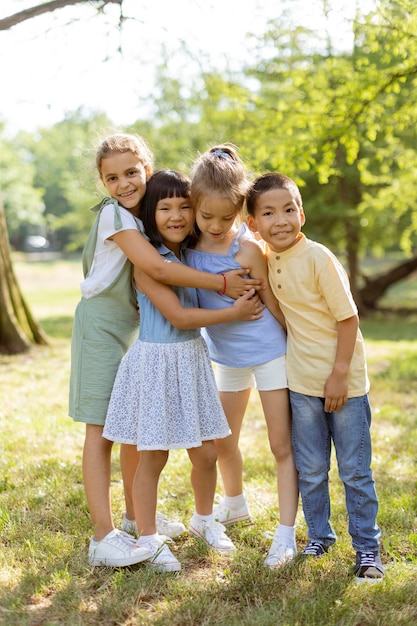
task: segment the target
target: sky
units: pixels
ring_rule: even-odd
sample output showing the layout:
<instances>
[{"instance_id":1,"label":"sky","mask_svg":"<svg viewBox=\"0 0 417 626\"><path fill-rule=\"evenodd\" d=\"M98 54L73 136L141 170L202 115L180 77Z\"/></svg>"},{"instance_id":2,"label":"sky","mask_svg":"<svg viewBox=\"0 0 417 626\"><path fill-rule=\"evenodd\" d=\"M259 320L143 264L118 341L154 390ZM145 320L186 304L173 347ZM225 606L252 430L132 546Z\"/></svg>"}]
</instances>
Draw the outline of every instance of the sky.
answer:
<instances>
[{"instance_id":1,"label":"sky","mask_svg":"<svg viewBox=\"0 0 417 626\"><path fill-rule=\"evenodd\" d=\"M167 50L171 70L183 79L202 68L239 70L253 55L255 42L248 38L248 33L261 34L266 31L268 19L280 17L285 6L303 8L298 13L300 21L307 25L330 29L339 41L349 42L350 23L357 1L331 0L327 3L334 8L328 21L323 21L323 0L124 0L123 7L125 19L119 32L119 6L110 4L100 16L88 2L31 19L0 33L0 65L1 69L0 118L9 133L51 126L81 106L86 112L103 110L115 125L128 125L150 112L146 100L153 94L155 69L162 59L162 45ZM41 0L0 0L0 19L37 4Z\"/></svg>"}]
</instances>

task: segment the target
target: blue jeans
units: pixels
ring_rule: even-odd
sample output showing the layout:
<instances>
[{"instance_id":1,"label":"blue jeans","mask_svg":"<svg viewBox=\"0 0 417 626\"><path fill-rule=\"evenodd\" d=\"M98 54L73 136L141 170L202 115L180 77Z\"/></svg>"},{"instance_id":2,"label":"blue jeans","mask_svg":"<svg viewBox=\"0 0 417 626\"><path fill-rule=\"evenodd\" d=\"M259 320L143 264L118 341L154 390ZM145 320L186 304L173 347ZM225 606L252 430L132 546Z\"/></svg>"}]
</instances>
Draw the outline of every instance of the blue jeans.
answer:
<instances>
[{"instance_id":1,"label":"blue jeans","mask_svg":"<svg viewBox=\"0 0 417 626\"><path fill-rule=\"evenodd\" d=\"M348 529L352 539L353 548L357 551L378 551L381 532L376 522L378 502L371 470L371 441L370 434L371 412L367 395L348 399L347 403L337 412L324 413L324 399L305 395L290 391L293 426L292 436L296 467L299 473L299 486L309 539L319 542L326 546L332 545L336 540L336 535L330 523L330 502L328 476L330 468L331 444L333 439L338 465L339 475L344 484L349 523Z\"/></svg>"}]
</instances>

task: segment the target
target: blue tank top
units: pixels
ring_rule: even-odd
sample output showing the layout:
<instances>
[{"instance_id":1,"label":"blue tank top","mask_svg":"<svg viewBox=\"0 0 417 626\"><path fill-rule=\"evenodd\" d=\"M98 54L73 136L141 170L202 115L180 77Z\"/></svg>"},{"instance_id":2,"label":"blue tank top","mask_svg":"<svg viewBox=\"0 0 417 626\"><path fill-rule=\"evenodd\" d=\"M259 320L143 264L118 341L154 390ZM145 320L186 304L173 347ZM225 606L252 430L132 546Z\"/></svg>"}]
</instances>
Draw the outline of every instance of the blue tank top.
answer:
<instances>
[{"instance_id":1,"label":"blue tank top","mask_svg":"<svg viewBox=\"0 0 417 626\"><path fill-rule=\"evenodd\" d=\"M144 293L137 290L137 298L140 310L140 319L139 338L141 341L154 343L175 343L187 341L196 338L200 336L200 329L178 329L171 325ZM196 290L194 288L180 287L172 287L184 308L199 308L198 299ZM173 252L163 245L156 249L161 255L168 260L176 262L180 262Z\"/></svg>"},{"instance_id":2,"label":"blue tank top","mask_svg":"<svg viewBox=\"0 0 417 626\"><path fill-rule=\"evenodd\" d=\"M286 334L283 328L266 307L261 319L253 321L237 321L220 324L202 329L202 334L207 343L211 359L218 363L232 367L247 367L262 364L285 354L286 350ZM185 257L188 265L197 269L213 273L223 273L233 269L241 268L235 257L240 248L240 241L253 237L246 225L242 224L234 238L227 254L215 254L192 249L185 250ZM200 308L215 309L233 305L234 300L226 295L222 296L214 291L197 289Z\"/></svg>"}]
</instances>

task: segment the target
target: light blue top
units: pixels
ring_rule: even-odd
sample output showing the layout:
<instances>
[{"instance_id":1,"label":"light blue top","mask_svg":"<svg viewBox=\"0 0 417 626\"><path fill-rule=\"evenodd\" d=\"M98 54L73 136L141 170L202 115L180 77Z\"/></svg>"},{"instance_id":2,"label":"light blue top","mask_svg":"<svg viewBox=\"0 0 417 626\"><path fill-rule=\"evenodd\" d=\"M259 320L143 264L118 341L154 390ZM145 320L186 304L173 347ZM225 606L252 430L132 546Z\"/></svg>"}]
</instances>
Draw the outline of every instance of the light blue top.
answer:
<instances>
[{"instance_id":1,"label":"light blue top","mask_svg":"<svg viewBox=\"0 0 417 626\"><path fill-rule=\"evenodd\" d=\"M262 319L251 321L235 321L208 327L202 330L202 334L207 343L211 359L218 363L232 367L247 367L262 364L285 354L286 350L286 336L285 331L268 309L264 309ZM214 273L224 273L230 270L241 268L235 257L240 248L240 241L253 237L246 225L242 224L234 238L227 254L217 254L204 252L193 249L186 249L185 254L187 264L199 270ZM200 308L215 309L233 305L234 300L225 295L221 297L217 292L203 289L197 289Z\"/></svg>"},{"instance_id":2,"label":"light blue top","mask_svg":"<svg viewBox=\"0 0 417 626\"><path fill-rule=\"evenodd\" d=\"M140 310L140 319L139 340L146 342L157 343L175 343L182 342L197 338L201 335L200 329L178 329L171 325L144 293L137 290L137 298ZM193 288L172 286L180 301L183 307L188 308L199 308L198 299L196 290ZM176 255L164 245L160 245L157 249L160 254L169 261L180 262Z\"/></svg>"}]
</instances>

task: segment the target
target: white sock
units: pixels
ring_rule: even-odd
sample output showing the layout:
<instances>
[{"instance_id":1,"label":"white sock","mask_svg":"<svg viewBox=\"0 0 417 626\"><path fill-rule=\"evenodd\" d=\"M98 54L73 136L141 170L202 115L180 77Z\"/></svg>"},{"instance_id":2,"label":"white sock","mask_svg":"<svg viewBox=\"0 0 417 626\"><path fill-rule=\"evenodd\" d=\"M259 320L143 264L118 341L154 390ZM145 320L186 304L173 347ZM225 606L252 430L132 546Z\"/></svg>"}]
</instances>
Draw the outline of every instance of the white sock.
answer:
<instances>
[{"instance_id":1,"label":"white sock","mask_svg":"<svg viewBox=\"0 0 417 626\"><path fill-rule=\"evenodd\" d=\"M195 511L194 515L198 522L199 521L203 521L207 522L214 521L214 515L213 513L209 515L201 515L196 512Z\"/></svg>"},{"instance_id":2,"label":"white sock","mask_svg":"<svg viewBox=\"0 0 417 626\"><path fill-rule=\"evenodd\" d=\"M226 507L232 510L237 510L243 506L245 505L246 501L245 495L243 492L239 495L233 497L225 495L223 499L223 502Z\"/></svg>"},{"instance_id":3,"label":"white sock","mask_svg":"<svg viewBox=\"0 0 417 626\"><path fill-rule=\"evenodd\" d=\"M159 536L158 533L154 533L156 534L146 535L141 535L138 540L137 543L139 546L144 546L156 539Z\"/></svg>"},{"instance_id":4,"label":"white sock","mask_svg":"<svg viewBox=\"0 0 417 626\"><path fill-rule=\"evenodd\" d=\"M291 544L295 544L295 526L288 526L281 524L279 524L276 531L276 536L283 540L287 543Z\"/></svg>"}]
</instances>

